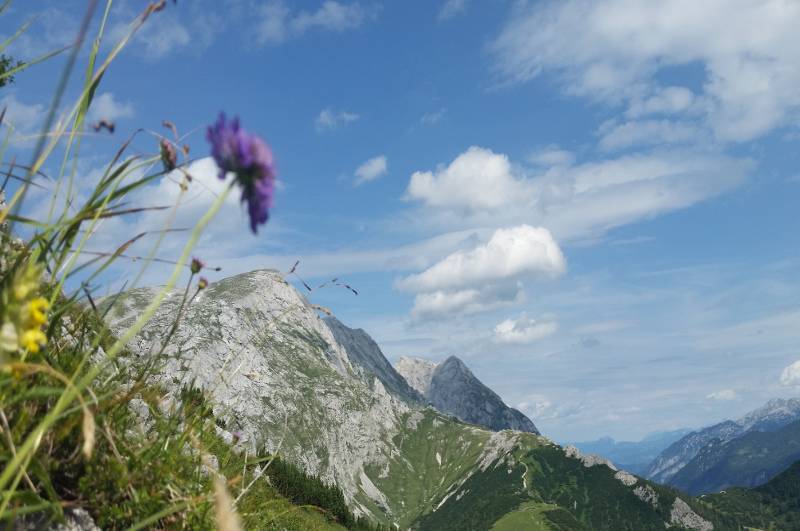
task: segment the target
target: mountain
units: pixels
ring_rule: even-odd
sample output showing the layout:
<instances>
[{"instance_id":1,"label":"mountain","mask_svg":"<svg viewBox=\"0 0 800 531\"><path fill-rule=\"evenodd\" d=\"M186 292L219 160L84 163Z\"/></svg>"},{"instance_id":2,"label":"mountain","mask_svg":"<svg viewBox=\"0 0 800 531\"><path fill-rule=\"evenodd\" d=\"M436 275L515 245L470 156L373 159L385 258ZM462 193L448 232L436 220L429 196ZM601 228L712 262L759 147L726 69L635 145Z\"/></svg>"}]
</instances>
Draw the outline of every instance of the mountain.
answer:
<instances>
[{"instance_id":1,"label":"mountain","mask_svg":"<svg viewBox=\"0 0 800 531\"><path fill-rule=\"evenodd\" d=\"M800 460L800 420L774 431L751 431L724 444L715 440L704 447L692 460L670 479L670 484L693 495L720 491L732 486L749 487L761 485L789 467L796 461Z\"/></svg>"},{"instance_id":2,"label":"mountain","mask_svg":"<svg viewBox=\"0 0 800 531\"><path fill-rule=\"evenodd\" d=\"M433 374L438 364L432 361L424 359L407 357L401 357L396 365L396 369L413 388L424 397L428 395Z\"/></svg>"},{"instance_id":3,"label":"mountain","mask_svg":"<svg viewBox=\"0 0 800 531\"><path fill-rule=\"evenodd\" d=\"M795 530L800 529L800 460L764 485L752 489L732 488L720 493L702 496L701 500L704 505L719 514L718 527L734 528L738 523L747 522L749 526L744 529Z\"/></svg>"},{"instance_id":4,"label":"mountain","mask_svg":"<svg viewBox=\"0 0 800 531\"><path fill-rule=\"evenodd\" d=\"M642 474L648 466L659 454L673 443L691 431L686 429L652 433L639 441L617 441L609 437L601 438L593 441L577 442L569 443L585 453L601 455L609 459L622 469L637 474Z\"/></svg>"},{"instance_id":5,"label":"mountain","mask_svg":"<svg viewBox=\"0 0 800 531\"><path fill-rule=\"evenodd\" d=\"M384 356L376 342L363 329L353 329L346 326L333 316L328 316L324 320L336 340L346 351L351 361L379 380L389 392L393 393L400 398L412 402L424 402L425 398L405 380Z\"/></svg>"},{"instance_id":6,"label":"mountain","mask_svg":"<svg viewBox=\"0 0 800 531\"><path fill-rule=\"evenodd\" d=\"M416 390L422 394L434 408L443 413L450 414L465 422L488 428L494 431L509 429L539 434L538 430L530 419L519 411L506 405L501 398L478 379L461 360L454 356L451 356L438 365L426 360L402 358L397 365L398 370Z\"/></svg>"},{"instance_id":7,"label":"mountain","mask_svg":"<svg viewBox=\"0 0 800 531\"><path fill-rule=\"evenodd\" d=\"M737 421L728 420L712 426L688 434L668 447L650 464L644 474L648 478L660 483L671 483L671 479L686 466L709 444L723 445L751 431L772 432L800 419L800 399L772 399L764 406L749 413Z\"/></svg>"},{"instance_id":8,"label":"mountain","mask_svg":"<svg viewBox=\"0 0 800 531\"><path fill-rule=\"evenodd\" d=\"M182 390L191 386L206 399L215 420L216 438L238 441L237 448L246 455L273 453L340 488L351 511L376 523L404 530L574 530L607 529L654 530L672 526L704 531L740 528L751 516L725 514L702 501L613 468L602 460L559 445L535 433L508 430L494 431L463 422L407 397L380 355L362 335L340 344L331 324L275 271L262 270L239 275L210 284L183 308L184 290L172 291L150 321L128 342L129 358L149 361L170 336L150 384L170 393L165 401L182 401ZM479 383L459 360L452 359L433 368L428 394L440 385L444 391L464 390L470 403L483 404L500 399ZM102 304L108 324L118 333L128 327L151 301L156 288L134 289Z\"/></svg>"}]
</instances>

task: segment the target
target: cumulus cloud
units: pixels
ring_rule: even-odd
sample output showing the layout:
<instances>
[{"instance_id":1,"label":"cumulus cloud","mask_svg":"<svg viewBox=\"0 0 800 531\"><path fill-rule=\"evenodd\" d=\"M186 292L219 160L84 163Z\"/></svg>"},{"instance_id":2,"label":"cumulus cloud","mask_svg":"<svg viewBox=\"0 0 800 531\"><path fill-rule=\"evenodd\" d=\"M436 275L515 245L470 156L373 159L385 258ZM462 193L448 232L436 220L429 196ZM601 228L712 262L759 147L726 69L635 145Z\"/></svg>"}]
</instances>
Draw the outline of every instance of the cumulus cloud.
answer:
<instances>
[{"instance_id":1,"label":"cumulus cloud","mask_svg":"<svg viewBox=\"0 0 800 531\"><path fill-rule=\"evenodd\" d=\"M456 316L473 314L506 307L524 302L525 298L523 287L520 282L506 283L499 282L487 285L482 287L448 291L442 290L420 293L415 296L414 304L410 313L413 320L436 320Z\"/></svg>"},{"instance_id":2,"label":"cumulus cloud","mask_svg":"<svg viewBox=\"0 0 800 531\"><path fill-rule=\"evenodd\" d=\"M361 117L357 114L342 110L336 111L330 108L327 108L322 110L315 120L315 129L319 132L336 129L340 127L356 121Z\"/></svg>"},{"instance_id":3,"label":"cumulus cloud","mask_svg":"<svg viewBox=\"0 0 800 531\"><path fill-rule=\"evenodd\" d=\"M427 211L417 218L426 224L450 227L505 226L523 223L548 227L559 239L574 239L599 236L609 229L693 205L739 186L753 167L753 161L694 151L663 151L628 155L575 164L571 153L555 148L533 156L534 167L528 168L512 164L507 156L475 145L434 171L416 171L411 177L404 198L419 202Z\"/></svg>"},{"instance_id":4,"label":"cumulus cloud","mask_svg":"<svg viewBox=\"0 0 800 531\"><path fill-rule=\"evenodd\" d=\"M366 19L368 14L366 10L356 3L348 4L338 2L334 0L327 0L315 11L303 11L293 12L283 1L273 1L263 4L256 14L257 18L256 40L258 44L264 45L268 44L277 45L291 38L298 37L312 30L321 30L340 33L359 27Z\"/></svg>"},{"instance_id":5,"label":"cumulus cloud","mask_svg":"<svg viewBox=\"0 0 800 531\"><path fill-rule=\"evenodd\" d=\"M758 137L775 128L795 121L800 111L800 42L795 38L800 19L800 4L791 0L764 2L729 0L640 2L635 0L564 0L520 3L491 47L498 75L504 82L523 82L546 72L557 76L569 92L594 99L629 106L631 115L640 116L651 113L682 113L697 104L702 108L706 123L721 140L744 141ZM658 76L665 67L702 65L705 78L698 93L688 89L662 86Z\"/></svg>"},{"instance_id":6,"label":"cumulus cloud","mask_svg":"<svg viewBox=\"0 0 800 531\"><path fill-rule=\"evenodd\" d=\"M396 286L400 289L417 293L411 313L415 318L468 314L495 309L519 303L524 300L523 280L532 278L557 277L566 270L566 261L558 245L546 229L523 225L496 230L485 244L480 244L470 249L456 251L419 273L405 277L397 282Z\"/></svg>"},{"instance_id":7,"label":"cumulus cloud","mask_svg":"<svg viewBox=\"0 0 800 531\"><path fill-rule=\"evenodd\" d=\"M710 393L706 397L706 399L717 401L727 401L734 400L737 396L736 392L731 389L726 389Z\"/></svg>"},{"instance_id":8,"label":"cumulus cloud","mask_svg":"<svg viewBox=\"0 0 800 531\"><path fill-rule=\"evenodd\" d=\"M406 193L407 198L421 201L429 206L473 209L497 208L519 199L520 194L528 195L524 183L515 176L507 156L495 153L489 149L473 146L455 158L448 166L439 168L434 172L413 172Z\"/></svg>"},{"instance_id":9,"label":"cumulus cloud","mask_svg":"<svg viewBox=\"0 0 800 531\"><path fill-rule=\"evenodd\" d=\"M786 386L800 386L800 359L785 368L782 372L780 377L780 381L781 385Z\"/></svg>"},{"instance_id":10,"label":"cumulus cloud","mask_svg":"<svg viewBox=\"0 0 800 531\"><path fill-rule=\"evenodd\" d=\"M517 319L507 319L497 324L494 329L494 340L500 343L525 344L531 343L549 336L555 333L558 329L558 325L555 321L549 320L540 321L529 317L524 311Z\"/></svg>"},{"instance_id":11,"label":"cumulus cloud","mask_svg":"<svg viewBox=\"0 0 800 531\"><path fill-rule=\"evenodd\" d=\"M371 181L376 180L387 173L387 158L383 154L370 159L361 164L355 171L355 176L354 185L358 186Z\"/></svg>"},{"instance_id":12,"label":"cumulus cloud","mask_svg":"<svg viewBox=\"0 0 800 531\"><path fill-rule=\"evenodd\" d=\"M397 285L402 289L414 291L434 291L444 289L456 289L508 279L517 279L523 276L557 277L566 270L566 261L558 245L547 229L525 225L520 226L496 230L487 243L466 251L457 251L424 271L401 280Z\"/></svg>"}]
</instances>

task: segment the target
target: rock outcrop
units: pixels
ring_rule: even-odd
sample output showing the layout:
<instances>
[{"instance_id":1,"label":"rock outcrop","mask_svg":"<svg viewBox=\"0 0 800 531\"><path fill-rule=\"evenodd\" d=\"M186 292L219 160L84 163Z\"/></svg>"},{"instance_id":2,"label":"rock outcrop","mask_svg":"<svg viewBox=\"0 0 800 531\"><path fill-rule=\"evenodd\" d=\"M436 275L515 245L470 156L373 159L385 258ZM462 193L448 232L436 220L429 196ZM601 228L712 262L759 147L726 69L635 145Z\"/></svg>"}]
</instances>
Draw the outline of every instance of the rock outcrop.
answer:
<instances>
[{"instance_id":1,"label":"rock outcrop","mask_svg":"<svg viewBox=\"0 0 800 531\"><path fill-rule=\"evenodd\" d=\"M495 431L507 429L539 434L538 430L532 421L521 412L506 405L501 398L478 379L461 360L454 356L449 356L443 363L435 364L429 361L403 357L397 365L397 369L416 390L420 392L431 405L441 412L452 415L465 422L485 427Z\"/></svg>"}]
</instances>

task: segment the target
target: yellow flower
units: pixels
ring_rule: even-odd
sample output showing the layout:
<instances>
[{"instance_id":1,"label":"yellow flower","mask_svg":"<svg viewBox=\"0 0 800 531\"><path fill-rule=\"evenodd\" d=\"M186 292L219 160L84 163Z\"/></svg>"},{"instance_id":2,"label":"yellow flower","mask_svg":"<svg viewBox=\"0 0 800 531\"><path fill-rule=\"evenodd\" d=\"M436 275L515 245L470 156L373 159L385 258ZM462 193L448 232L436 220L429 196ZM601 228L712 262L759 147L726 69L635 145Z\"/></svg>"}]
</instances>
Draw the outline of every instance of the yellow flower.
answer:
<instances>
[{"instance_id":1,"label":"yellow flower","mask_svg":"<svg viewBox=\"0 0 800 531\"><path fill-rule=\"evenodd\" d=\"M22 335L21 342L23 347L32 353L38 353L41 347L47 344L47 339L44 333L39 328L26 330Z\"/></svg>"},{"instance_id":2,"label":"yellow flower","mask_svg":"<svg viewBox=\"0 0 800 531\"><path fill-rule=\"evenodd\" d=\"M18 273L14 281L14 285L13 289L16 300L22 302L37 290L39 286L40 272L40 267L29 262L27 266Z\"/></svg>"},{"instance_id":3,"label":"yellow flower","mask_svg":"<svg viewBox=\"0 0 800 531\"><path fill-rule=\"evenodd\" d=\"M49 303L44 297L38 297L30 302L28 306L28 312L31 321L37 325L42 325L46 323L47 318L45 312L49 307Z\"/></svg>"}]
</instances>

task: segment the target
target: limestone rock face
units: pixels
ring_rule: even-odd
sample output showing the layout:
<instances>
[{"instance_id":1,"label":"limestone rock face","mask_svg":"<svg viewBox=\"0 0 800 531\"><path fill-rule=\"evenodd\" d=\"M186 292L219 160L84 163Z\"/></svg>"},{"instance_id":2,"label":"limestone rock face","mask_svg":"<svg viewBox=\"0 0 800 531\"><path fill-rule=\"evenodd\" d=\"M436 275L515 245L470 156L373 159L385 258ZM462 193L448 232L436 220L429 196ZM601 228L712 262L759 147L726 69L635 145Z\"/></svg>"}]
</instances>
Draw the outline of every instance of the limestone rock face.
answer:
<instances>
[{"instance_id":1,"label":"limestone rock face","mask_svg":"<svg viewBox=\"0 0 800 531\"><path fill-rule=\"evenodd\" d=\"M363 368L352 362L329 328L309 303L275 271L260 270L232 277L211 284L182 312L177 329L166 350L167 357L156 380L175 393L184 385L195 384L210 394L216 415L225 421L227 428L243 433L243 442L254 450L277 451L312 474L339 485L357 511L365 514L371 512L362 497L382 505L383 499L379 494L362 488L365 466L383 466L393 447L392 440L409 409L405 402L393 396L379 383L372 388L365 385ZM137 356L146 358L156 352L178 313L182 293L177 290L169 294L157 313L127 347ZM156 293L155 287L129 291L116 301L107 318L113 329L119 332L131 325Z\"/></svg>"},{"instance_id":2,"label":"limestone rock face","mask_svg":"<svg viewBox=\"0 0 800 531\"><path fill-rule=\"evenodd\" d=\"M397 365L398 371L406 378L410 385L422 393L432 406L441 412L452 415L465 422L485 427L495 431L506 429L540 434L533 422L521 412L506 405L499 396L480 381L459 358L452 356L441 363L435 364L429 361L403 357Z\"/></svg>"},{"instance_id":3,"label":"limestone rock face","mask_svg":"<svg viewBox=\"0 0 800 531\"><path fill-rule=\"evenodd\" d=\"M714 525L701 517L692 510L687 503L680 498L676 498L671 509L670 516L671 516L670 523L688 529L700 531L710 531L714 529Z\"/></svg>"},{"instance_id":4,"label":"limestone rock face","mask_svg":"<svg viewBox=\"0 0 800 531\"><path fill-rule=\"evenodd\" d=\"M424 397L404 379L384 356L378 344L362 329L353 329L346 326L333 316L325 317L325 322L330 329L338 343L345 349L351 361L362 369L368 378L367 383L371 385L374 378L378 379L389 392L406 401L418 403L424 403Z\"/></svg>"},{"instance_id":5,"label":"limestone rock face","mask_svg":"<svg viewBox=\"0 0 800 531\"><path fill-rule=\"evenodd\" d=\"M400 375L401 374L411 387L415 389L421 396L426 397L429 391L433 374L438 364L429 360L419 358L407 357L401 357L395 366Z\"/></svg>"}]
</instances>

